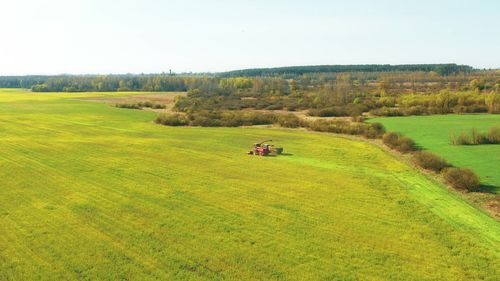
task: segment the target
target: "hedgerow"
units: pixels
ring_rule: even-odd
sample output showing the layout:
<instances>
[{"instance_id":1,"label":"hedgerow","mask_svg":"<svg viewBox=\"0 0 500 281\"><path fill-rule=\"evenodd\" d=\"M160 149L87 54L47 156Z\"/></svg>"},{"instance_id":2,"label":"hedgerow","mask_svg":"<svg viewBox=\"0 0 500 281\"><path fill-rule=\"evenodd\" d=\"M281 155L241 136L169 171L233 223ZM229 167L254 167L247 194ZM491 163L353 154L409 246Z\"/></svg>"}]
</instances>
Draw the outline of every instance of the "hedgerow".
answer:
<instances>
[{"instance_id":1,"label":"hedgerow","mask_svg":"<svg viewBox=\"0 0 500 281\"><path fill-rule=\"evenodd\" d=\"M214 127L230 127L260 125L270 125L272 124L290 128L303 127L313 131L327 132L354 135L360 135L369 138L380 138L385 131L383 125L379 123L371 123L351 122L344 120L318 120L310 121L302 120L294 114L287 114L265 113L246 111L201 111L199 112L191 112L184 114L162 114L157 117L156 122L160 124L174 126L183 126L187 125L191 126Z\"/></svg>"}]
</instances>

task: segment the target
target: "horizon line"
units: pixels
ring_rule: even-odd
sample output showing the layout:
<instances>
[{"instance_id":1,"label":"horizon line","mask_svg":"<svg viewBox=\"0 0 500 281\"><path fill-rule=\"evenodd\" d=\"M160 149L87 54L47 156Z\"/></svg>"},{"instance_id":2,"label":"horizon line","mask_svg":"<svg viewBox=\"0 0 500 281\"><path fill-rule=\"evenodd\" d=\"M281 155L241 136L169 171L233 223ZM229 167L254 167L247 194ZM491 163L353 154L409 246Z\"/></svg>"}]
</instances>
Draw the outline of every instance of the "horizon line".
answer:
<instances>
[{"instance_id":1,"label":"horizon line","mask_svg":"<svg viewBox=\"0 0 500 281\"><path fill-rule=\"evenodd\" d=\"M336 66L373 66L377 65L382 66L395 66L438 65L447 65L468 66L478 71L500 70L500 66L490 68L482 67L477 67L468 64L448 63L405 63L399 64L381 63L370 63L368 64L322 64L300 65L271 66L261 67L253 67L233 69L221 71L189 71L175 72L174 70L153 72L115 72L101 73L97 72L93 73L89 72L83 73L74 72L64 73L66 72L54 73L47 73L43 74L37 73L11 74L0 74L0 77L16 77L39 76L99 76L114 75L118 76L123 75L159 75L163 74L186 75L209 75L250 70L277 69L299 67L313 67ZM362 70L357 72L363 72ZM384 72L390 72L389 70Z\"/></svg>"}]
</instances>

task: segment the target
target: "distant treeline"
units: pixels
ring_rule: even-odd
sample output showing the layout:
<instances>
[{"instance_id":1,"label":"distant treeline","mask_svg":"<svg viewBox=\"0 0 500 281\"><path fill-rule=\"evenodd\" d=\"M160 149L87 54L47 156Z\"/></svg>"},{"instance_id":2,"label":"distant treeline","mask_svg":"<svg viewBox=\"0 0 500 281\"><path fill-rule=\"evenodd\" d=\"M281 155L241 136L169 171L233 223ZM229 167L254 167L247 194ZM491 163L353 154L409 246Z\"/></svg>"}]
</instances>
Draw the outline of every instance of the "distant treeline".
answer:
<instances>
[{"instance_id":1,"label":"distant treeline","mask_svg":"<svg viewBox=\"0 0 500 281\"><path fill-rule=\"evenodd\" d=\"M32 91L37 92L79 92L94 91L98 92L115 91L187 91L186 83L188 78L177 77L168 75L103 75L101 76L73 76L53 77L48 79L45 83L32 86Z\"/></svg>"},{"instance_id":2,"label":"distant treeline","mask_svg":"<svg viewBox=\"0 0 500 281\"><path fill-rule=\"evenodd\" d=\"M311 73L323 73L366 72L412 72L421 71L428 72L433 71L441 75L448 75L460 73L466 73L474 71L472 67L467 65L447 64L414 64L400 65L378 64L372 64L368 65L329 65L307 66L293 66L289 67L267 68L249 69L232 71L221 73L220 76L225 77L247 77L266 76L299 75Z\"/></svg>"},{"instance_id":3,"label":"distant treeline","mask_svg":"<svg viewBox=\"0 0 500 281\"><path fill-rule=\"evenodd\" d=\"M32 88L36 92L52 91L56 92L109 91L186 91L194 80L210 77L270 77L286 79L294 78L299 79L305 78L314 80L318 78L331 77L341 73L349 73L354 76L362 76L368 80L378 79L381 73L413 72L419 73L433 72L441 76L445 76L470 73L475 70L471 66L452 64L413 64L411 65L337 65L303 66L239 70L215 74L186 75L174 76L167 74L148 74L134 75L130 74L120 75L67 75L45 76L38 75L24 76L0 76L0 88Z\"/></svg>"},{"instance_id":4,"label":"distant treeline","mask_svg":"<svg viewBox=\"0 0 500 281\"><path fill-rule=\"evenodd\" d=\"M0 76L0 88L21 88L30 89L32 86L45 83L50 77L51 76Z\"/></svg>"},{"instance_id":5,"label":"distant treeline","mask_svg":"<svg viewBox=\"0 0 500 281\"><path fill-rule=\"evenodd\" d=\"M69 75L47 76L0 76L0 88L22 88L31 89L35 92L78 92L95 91L99 92L112 91L186 91L189 81L199 79L185 76L179 77L166 74L136 75Z\"/></svg>"}]
</instances>

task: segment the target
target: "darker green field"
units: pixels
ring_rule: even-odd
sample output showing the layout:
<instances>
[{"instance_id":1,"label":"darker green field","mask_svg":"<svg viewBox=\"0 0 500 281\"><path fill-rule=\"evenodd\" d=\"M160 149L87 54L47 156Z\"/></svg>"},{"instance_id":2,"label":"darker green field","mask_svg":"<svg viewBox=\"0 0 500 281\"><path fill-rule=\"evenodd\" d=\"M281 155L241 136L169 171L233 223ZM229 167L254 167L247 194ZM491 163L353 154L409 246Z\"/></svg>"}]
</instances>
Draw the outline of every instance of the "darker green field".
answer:
<instances>
[{"instance_id":1,"label":"darker green field","mask_svg":"<svg viewBox=\"0 0 500 281\"><path fill-rule=\"evenodd\" d=\"M500 115L496 114L470 115L444 115L397 117L377 118L370 120L374 122L381 122L390 131L400 132L412 138L421 146L444 157L451 163L459 167L471 168L479 174L483 183L491 187L489 189L498 193L500 189L500 145L452 145L449 137L451 133L457 135L463 132L468 132L471 128L475 128L481 131L486 131L493 126L500 126Z\"/></svg>"},{"instance_id":2,"label":"darker green field","mask_svg":"<svg viewBox=\"0 0 500 281\"><path fill-rule=\"evenodd\" d=\"M119 96L125 93L37 94L0 89L0 280L353 280L496 280L500 273L500 226L498 222L435 182L371 144L323 134L302 131L259 128L175 128L153 124L156 113L116 108L106 104L75 99L90 96ZM276 139L290 155L269 158L244 155L253 142L264 139Z\"/></svg>"}]
</instances>

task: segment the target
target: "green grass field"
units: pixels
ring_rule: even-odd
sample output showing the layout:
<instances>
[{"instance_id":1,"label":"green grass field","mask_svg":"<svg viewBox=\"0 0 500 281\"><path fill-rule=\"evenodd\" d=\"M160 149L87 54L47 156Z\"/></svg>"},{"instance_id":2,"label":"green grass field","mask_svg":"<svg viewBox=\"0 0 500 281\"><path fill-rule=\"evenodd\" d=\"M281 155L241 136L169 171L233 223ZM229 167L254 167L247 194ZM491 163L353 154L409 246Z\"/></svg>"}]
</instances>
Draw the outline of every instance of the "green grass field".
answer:
<instances>
[{"instance_id":1,"label":"green grass field","mask_svg":"<svg viewBox=\"0 0 500 281\"><path fill-rule=\"evenodd\" d=\"M484 184L491 186L491 189L498 193L500 189L500 145L481 145L463 146L452 145L449 139L450 132L457 135L463 132L467 132L472 128L476 128L480 131L486 131L493 126L500 126L500 115L484 115L442 115L380 118L371 119L372 122L381 122L390 131L400 132L414 139L418 145L442 156L455 166L470 168L477 172L481 177Z\"/></svg>"},{"instance_id":2,"label":"green grass field","mask_svg":"<svg viewBox=\"0 0 500 281\"><path fill-rule=\"evenodd\" d=\"M75 97L124 94L34 94L16 90L0 90L0 280L266 280L496 280L500 274L500 226L498 222L431 180L371 144L318 133L260 128L171 128L152 123L156 113L115 108L106 104L74 100ZM290 155L268 158L244 155L256 140L277 139Z\"/></svg>"}]
</instances>

